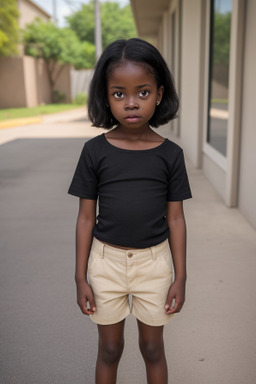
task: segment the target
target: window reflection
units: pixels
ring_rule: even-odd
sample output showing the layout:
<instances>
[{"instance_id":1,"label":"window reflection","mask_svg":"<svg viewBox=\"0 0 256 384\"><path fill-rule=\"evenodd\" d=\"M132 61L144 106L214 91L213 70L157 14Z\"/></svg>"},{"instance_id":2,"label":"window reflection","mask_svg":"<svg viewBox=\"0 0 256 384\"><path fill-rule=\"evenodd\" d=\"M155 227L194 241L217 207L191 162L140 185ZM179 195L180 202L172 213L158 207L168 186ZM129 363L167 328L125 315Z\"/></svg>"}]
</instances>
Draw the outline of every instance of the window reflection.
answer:
<instances>
[{"instance_id":1,"label":"window reflection","mask_svg":"<svg viewBox=\"0 0 256 384\"><path fill-rule=\"evenodd\" d=\"M208 128L207 139L208 143L224 155L226 155L227 137L228 113L228 101L229 79L230 42L231 17L232 9L232 0L211 0L210 47L210 62L209 75Z\"/></svg>"}]
</instances>

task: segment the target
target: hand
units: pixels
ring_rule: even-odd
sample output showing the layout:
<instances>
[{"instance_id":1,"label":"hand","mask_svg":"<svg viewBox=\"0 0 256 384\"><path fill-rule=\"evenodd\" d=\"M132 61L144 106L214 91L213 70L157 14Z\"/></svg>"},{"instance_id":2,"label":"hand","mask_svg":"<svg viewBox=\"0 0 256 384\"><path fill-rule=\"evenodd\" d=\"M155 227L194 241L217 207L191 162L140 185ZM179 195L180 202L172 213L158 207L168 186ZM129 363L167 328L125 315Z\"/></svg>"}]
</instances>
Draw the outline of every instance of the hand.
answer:
<instances>
[{"instance_id":1,"label":"hand","mask_svg":"<svg viewBox=\"0 0 256 384\"><path fill-rule=\"evenodd\" d=\"M84 281L82 282L77 282L77 302L83 314L87 315L91 315L92 314L96 311L96 307L92 290L90 286L87 282L88 281ZM89 302L89 309L87 306L87 302Z\"/></svg>"},{"instance_id":2,"label":"hand","mask_svg":"<svg viewBox=\"0 0 256 384\"><path fill-rule=\"evenodd\" d=\"M185 301L185 281L174 281L174 282L171 286L168 293L165 308L166 310L166 314L172 314L180 312L182 308ZM173 302L174 300L174 304L173 306Z\"/></svg>"}]
</instances>

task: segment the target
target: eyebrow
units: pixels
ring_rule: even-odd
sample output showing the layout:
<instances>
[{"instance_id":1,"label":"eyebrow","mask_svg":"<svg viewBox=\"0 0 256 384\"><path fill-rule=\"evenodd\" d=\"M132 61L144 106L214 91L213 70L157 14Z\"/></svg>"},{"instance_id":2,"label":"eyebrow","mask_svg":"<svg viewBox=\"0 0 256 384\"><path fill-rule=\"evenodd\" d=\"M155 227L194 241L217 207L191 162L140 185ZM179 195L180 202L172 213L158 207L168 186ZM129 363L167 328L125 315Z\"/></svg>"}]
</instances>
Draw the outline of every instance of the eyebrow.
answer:
<instances>
[{"instance_id":1,"label":"eyebrow","mask_svg":"<svg viewBox=\"0 0 256 384\"><path fill-rule=\"evenodd\" d=\"M143 84L136 87L139 89L146 87L152 87L152 85L150 84ZM111 86L111 89L118 89L123 90L126 88L121 86L117 86L113 85L115 86Z\"/></svg>"}]
</instances>

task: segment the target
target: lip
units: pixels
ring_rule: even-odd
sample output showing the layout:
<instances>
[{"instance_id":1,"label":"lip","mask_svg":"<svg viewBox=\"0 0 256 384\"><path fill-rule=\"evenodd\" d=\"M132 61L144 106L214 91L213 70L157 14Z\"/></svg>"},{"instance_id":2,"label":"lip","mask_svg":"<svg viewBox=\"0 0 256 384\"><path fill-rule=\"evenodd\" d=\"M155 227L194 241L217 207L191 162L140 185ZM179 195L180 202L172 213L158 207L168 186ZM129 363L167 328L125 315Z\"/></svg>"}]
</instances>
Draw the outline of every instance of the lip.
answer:
<instances>
[{"instance_id":1,"label":"lip","mask_svg":"<svg viewBox=\"0 0 256 384\"><path fill-rule=\"evenodd\" d=\"M140 120L140 116L136 115L131 115L133 114L127 116L126 115L125 120L131 122L136 122Z\"/></svg>"}]
</instances>

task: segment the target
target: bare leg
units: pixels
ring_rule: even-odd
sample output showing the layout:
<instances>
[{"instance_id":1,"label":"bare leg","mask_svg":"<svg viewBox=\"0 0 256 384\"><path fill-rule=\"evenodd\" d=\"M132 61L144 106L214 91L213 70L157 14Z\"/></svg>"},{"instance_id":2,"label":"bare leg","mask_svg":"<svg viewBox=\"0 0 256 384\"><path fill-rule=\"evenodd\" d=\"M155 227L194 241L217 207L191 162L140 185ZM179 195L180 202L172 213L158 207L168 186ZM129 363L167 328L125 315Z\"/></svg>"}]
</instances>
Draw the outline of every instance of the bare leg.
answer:
<instances>
[{"instance_id":1,"label":"bare leg","mask_svg":"<svg viewBox=\"0 0 256 384\"><path fill-rule=\"evenodd\" d=\"M124 328L125 320L120 322L112 325L98 325L99 340L98 349L98 354L96 366L96 384L115 384L116 382L118 364L122 354L124 346Z\"/></svg>"},{"instance_id":2,"label":"bare leg","mask_svg":"<svg viewBox=\"0 0 256 384\"><path fill-rule=\"evenodd\" d=\"M163 333L163 326L155 327L147 325L143 323L138 320L139 340L139 344L142 355L145 362L147 375L147 380L148 384L168 384L168 378L167 365L164 348Z\"/></svg>"}]
</instances>

